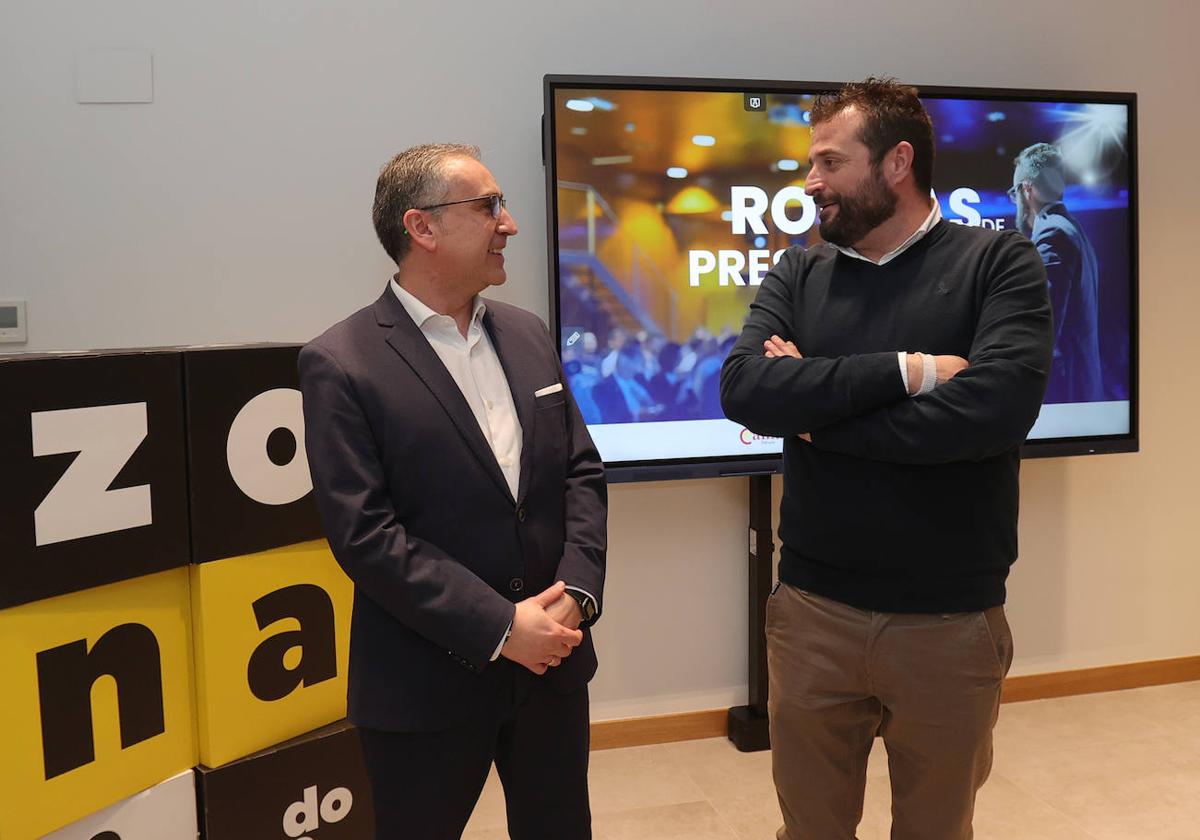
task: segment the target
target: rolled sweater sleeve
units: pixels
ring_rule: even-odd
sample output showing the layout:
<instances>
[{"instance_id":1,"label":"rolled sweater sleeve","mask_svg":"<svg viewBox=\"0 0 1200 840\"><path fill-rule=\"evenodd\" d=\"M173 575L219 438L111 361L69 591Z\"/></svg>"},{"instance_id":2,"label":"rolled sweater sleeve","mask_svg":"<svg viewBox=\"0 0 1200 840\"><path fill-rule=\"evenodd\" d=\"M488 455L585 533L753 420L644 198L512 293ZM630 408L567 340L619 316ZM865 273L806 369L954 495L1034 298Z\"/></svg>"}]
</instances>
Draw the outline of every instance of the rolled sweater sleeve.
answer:
<instances>
[{"instance_id":1,"label":"rolled sweater sleeve","mask_svg":"<svg viewBox=\"0 0 1200 840\"><path fill-rule=\"evenodd\" d=\"M1014 231L998 237L979 267L986 273L981 308L968 360L970 366L932 392L817 429L812 434L812 444L823 450L883 461L914 464L931 464L982 459L1007 451L1022 443L1039 413L1051 362L1052 324L1045 270L1033 244Z\"/></svg>"}]
</instances>

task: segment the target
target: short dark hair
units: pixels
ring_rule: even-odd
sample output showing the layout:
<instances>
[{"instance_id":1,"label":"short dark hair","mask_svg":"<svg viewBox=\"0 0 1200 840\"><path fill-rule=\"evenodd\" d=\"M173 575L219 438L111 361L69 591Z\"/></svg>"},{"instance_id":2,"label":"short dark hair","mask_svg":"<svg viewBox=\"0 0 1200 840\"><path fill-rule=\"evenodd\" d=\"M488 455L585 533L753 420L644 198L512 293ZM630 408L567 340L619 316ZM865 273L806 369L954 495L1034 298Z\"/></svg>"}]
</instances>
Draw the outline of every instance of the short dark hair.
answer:
<instances>
[{"instance_id":1,"label":"short dark hair","mask_svg":"<svg viewBox=\"0 0 1200 840\"><path fill-rule=\"evenodd\" d=\"M861 82L848 83L837 91L818 95L810 112L810 125L815 126L830 119L851 106L864 115L858 139L869 149L872 165L878 165L889 151L902 141L908 141L914 149L912 170L916 186L924 193L932 188L934 149L932 121L920 100L918 88L898 83L895 79L870 77Z\"/></svg>"},{"instance_id":2,"label":"short dark hair","mask_svg":"<svg viewBox=\"0 0 1200 840\"><path fill-rule=\"evenodd\" d=\"M400 152L382 167L377 182L372 214L375 230L384 249L398 265L411 249L411 242L405 234L403 216L408 210L434 204L445 197L447 187L444 175L444 163L448 158L465 157L480 160L479 147L463 144L422 144Z\"/></svg>"}]
</instances>

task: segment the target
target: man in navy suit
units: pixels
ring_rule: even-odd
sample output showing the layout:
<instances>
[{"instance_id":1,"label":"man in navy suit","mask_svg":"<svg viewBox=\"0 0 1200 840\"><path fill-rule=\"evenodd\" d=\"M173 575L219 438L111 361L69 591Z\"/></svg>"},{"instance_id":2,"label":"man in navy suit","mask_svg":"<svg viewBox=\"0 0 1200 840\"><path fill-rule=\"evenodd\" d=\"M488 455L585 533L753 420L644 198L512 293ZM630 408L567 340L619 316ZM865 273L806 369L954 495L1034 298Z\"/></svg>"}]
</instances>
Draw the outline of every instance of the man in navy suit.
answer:
<instances>
[{"instance_id":1,"label":"man in navy suit","mask_svg":"<svg viewBox=\"0 0 1200 840\"><path fill-rule=\"evenodd\" d=\"M301 351L299 362L309 458L318 505L334 555L355 584L348 686L348 716L360 729L373 790L378 838L459 838L494 760L506 795L511 838L590 838L587 774L589 734L587 683L597 667L589 628L600 613L606 549L606 487L602 464L569 391L550 336L537 316L478 294L506 280L503 249L518 228L493 177L470 145L424 145L400 153L381 170L373 213L376 234L399 268L377 301L329 329Z\"/></svg>"},{"instance_id":2,"label":"man in navy suit","mask_svg":"<svg viewBox=\"0 0 1200 840\"><path fill-rule=\"evenodd\" d=\"M1045 398L1046 403L1081 402L1104 400L1099 331L1099 264L1092 245L1078 220L1070 212L1063 201L1066 183L1064 163L1059 149L1052 144L1038 143L1025 148L1015 159L1014 182L1008 193L1017 206L1016 221L1018 228L1033 241L1046 268L1054 327L1053 360Z\"/></svg>"}]
</instances>

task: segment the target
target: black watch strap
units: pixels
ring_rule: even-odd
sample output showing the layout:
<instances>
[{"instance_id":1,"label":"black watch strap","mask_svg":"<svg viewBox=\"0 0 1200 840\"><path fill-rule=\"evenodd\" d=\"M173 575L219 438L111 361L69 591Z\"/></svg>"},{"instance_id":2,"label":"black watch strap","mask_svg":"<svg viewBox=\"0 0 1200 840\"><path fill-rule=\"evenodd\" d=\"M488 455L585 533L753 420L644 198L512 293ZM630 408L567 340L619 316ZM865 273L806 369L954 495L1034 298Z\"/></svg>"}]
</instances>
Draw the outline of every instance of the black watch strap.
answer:
<instances>
[{"instance_id":1,"label":"black watch strap","mask_svg":"<svg viewBox=\"0 0 1200 840\"><path fill-rule=\"evenodd\" d=\"M590 596L583 592L575 589L567 589L566 591L579 605L581 612L583 622L589 621L596 616L596 605L594 599Z\"/></svg>"}]
</instances>

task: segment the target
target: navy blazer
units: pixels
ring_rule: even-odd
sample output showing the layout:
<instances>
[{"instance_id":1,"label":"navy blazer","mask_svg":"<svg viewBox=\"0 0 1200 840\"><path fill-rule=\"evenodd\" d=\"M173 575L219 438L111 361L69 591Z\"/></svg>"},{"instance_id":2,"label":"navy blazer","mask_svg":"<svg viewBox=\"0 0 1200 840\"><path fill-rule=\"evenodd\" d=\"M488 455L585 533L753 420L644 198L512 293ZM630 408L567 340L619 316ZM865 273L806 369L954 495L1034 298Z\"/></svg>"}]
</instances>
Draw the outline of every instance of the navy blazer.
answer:
<instances>
[{"instance_id":1,"label":"navy blazer","mask_svg":"<svg viewBox=\"0 0 1200 840\"><path fill-rule=\"evenodd\" d=\"M488 661L514 615L514 604L561 579L594 595L601 608L605 566L607 497L603 466L566 383L552 338L538 317L508 304L487 300L484 322L509 384L523 435L519 488L515 499L465 398L431 346L389 287L377 301L329 329L300 350L299 367L306 427L305 442L319 510L333 554L355 585L348 682L348 717L359 726L398 731L431 731L449 726L499 699L514 668L565 693L583 686L595 672L596 662L590 631L567 659L540 678L506 660ZM535 392L559 382L563 389L535 398Z\"/></svg>"},{"instance_id":2,"label":"navy blazer","mask_svg":"<svg viewBox=\"0 0 1200 840\"><path fill-rule=\"evenodd\" d=\"M1105 398L1101 358L1099 323L1099 262L1091 244L1078 221L1060 201L1045 206L1033 219L1031 237L1046 268L1054 326L1054 346L1052 367L1044 403L1100 401Z\"/></svg>"}]
</instances>

